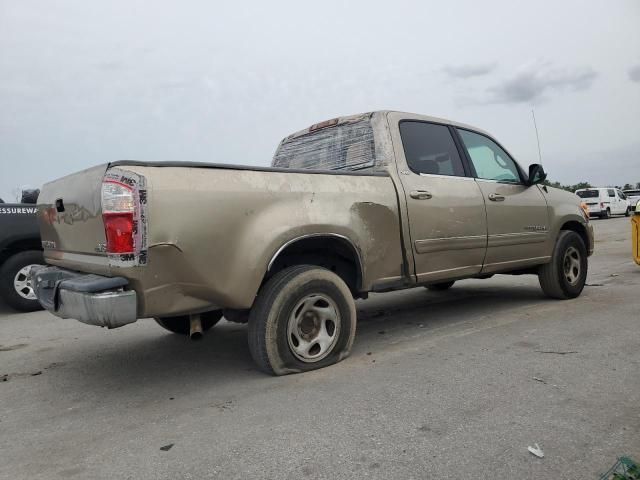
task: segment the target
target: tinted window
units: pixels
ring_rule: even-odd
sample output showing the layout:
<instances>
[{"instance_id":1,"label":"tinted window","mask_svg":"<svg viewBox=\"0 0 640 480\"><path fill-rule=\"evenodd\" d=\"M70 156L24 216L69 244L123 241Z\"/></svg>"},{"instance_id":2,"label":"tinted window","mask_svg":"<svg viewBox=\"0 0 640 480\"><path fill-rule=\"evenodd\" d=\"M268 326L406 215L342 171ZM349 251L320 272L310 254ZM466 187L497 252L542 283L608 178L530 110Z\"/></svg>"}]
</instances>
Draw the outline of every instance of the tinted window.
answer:
<instances>
[{"instance_id":1,"label":"tinted window","mask_svg":"<svg viewBox=\"0 0 640 480\"><path fill-rule=\"evenodd\" d=\"M626 198L625 194L619 190L617 190L618 195L621 199L625 200Z\"/></svg>"},{"instance_id":2,"label":"tinted window","mask_svg":"<svg viewBox=\"0 0 640 480\"><path fill-rule=\"evenodd\" d=\"M611 197L615 197L615 191L613 189L609 189L607 190L608 192L608 196Z\"/></svg>"},{"instance_id":3,"label":"tinted window","mask_svg":"<svg viewBox=\"0 0 640 480\"><path fill-rule=\"evenodd\" d=\"M478 178L511 183L520 183L521 179L516 164L503 149L487 137L476 133L465 130L458 130L461 136L475 169Z\"/></svg>"},{"instance_id":4,"label":"tinted window","mask_svg":"<svg viewBox=\"0 0 640 480\"><path fill-rule=\"evenodd\" d=\"M582 198L595 198L599 197L599 192L596 190L582 190L576 192L577 195Z\"/></svg>"},{"instance_id":5,"label":"tinted window","mask_svg":"<svg viewBox=\"0 0 640 480\"><path fill-rule=\"evenodd\" d=\"M403 121L399 127L406 159L410 169L416 173L434 174L456 176L465 176L463 165L450 132L446 126L421 122Z\"/></svg>"}]
</instances>

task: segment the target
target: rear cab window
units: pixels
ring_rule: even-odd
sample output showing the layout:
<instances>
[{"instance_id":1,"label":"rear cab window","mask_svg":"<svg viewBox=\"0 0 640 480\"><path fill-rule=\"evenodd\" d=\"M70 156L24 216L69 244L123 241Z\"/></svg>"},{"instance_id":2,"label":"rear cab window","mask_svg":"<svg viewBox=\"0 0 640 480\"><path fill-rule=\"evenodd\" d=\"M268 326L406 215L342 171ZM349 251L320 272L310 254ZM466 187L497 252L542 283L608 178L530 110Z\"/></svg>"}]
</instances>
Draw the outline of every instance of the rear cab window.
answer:
<instances>
[{"instance_id":1,"label":"rear cab window","mask_svg":"<svg viewBox=\"0 0 640 480\"><path fill-rule=\"evenodd\" d=\"M339 123L339 119L330 120L313 126L305 131L294 134L284 139L277 148L272 163L272 167L292 169L326 170L347 171L357 171L373 169L375 161L375 149L373 128L369 116Z\"/></svg>"},{"instance_id":2,"label":"rear cab window","mask_svg":"<svg viewBox=\"0 0 640 480\"><path fill-rule=\"evenodd\" d=\"M614 197L616 196L615 191L614 189L608 189L607 192L608 192L608 196L610 197Z\"/></svg>"},{"instance_id":3,"label":"rear cab window","mask_svg":"<svg viewBox=\"0 0 640 480\"><path fill-rule=\"evenodd\" d=\"M448 126L420 121L402 120L399 125L399 129L406 160L410 170L417 174L453 176L465 176L463 164Z\"/></svg>"}]
</instances>

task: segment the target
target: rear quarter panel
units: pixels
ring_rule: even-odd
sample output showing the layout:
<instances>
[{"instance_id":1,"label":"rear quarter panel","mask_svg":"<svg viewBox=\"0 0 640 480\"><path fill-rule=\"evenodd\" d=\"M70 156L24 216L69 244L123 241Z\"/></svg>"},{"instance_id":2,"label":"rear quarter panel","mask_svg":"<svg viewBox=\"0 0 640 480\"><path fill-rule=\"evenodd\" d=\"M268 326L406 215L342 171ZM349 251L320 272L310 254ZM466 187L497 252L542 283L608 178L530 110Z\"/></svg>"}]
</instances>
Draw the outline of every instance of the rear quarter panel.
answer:
<instances>
[{"instance_id":1,"label":"rear quarter panel","mask_svg":"<svg viewBox=\"0 0 640 480\"><path fill-rule=\"evenodd\" d=\"M146 316L177 314L216 306L232 308L247 308L251 306L273 255L289 240L308 234L335 233L349 238L359 251L363 266L363 290L367 290L375 280L400 276L402 260L397 199L391 179L386 176L337 175L203 168L136 166L121 166L146 177L148 186L148 262L146 266L121 269L121 274L129 278L141 297L142 310Z\"/></svg>"}]
</instances>

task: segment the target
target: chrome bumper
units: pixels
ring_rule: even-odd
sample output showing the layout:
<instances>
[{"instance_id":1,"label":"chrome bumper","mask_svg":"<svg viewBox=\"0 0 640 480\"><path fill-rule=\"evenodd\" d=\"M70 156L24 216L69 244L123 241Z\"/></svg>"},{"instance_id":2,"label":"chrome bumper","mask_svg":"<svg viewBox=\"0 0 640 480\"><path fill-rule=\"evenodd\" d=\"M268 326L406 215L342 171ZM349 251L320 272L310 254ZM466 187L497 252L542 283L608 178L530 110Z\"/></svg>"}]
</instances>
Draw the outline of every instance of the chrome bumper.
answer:
<instances>
[{"instance_id":1,"label":"chrome bumper","mask_svg":"<svg viewBox=\"0 0 640 480\"><path fill-rule=\"evenodd\" d=\"M50 266L31 269L32 283L39 302L43 307L55 315L64 318L71 318L87 324L110 328L117 328L135 322L137 318L137 302L135 290L124 290L129 282L122 277L106 277L90 274L85 274Z\"/></svg>"}]
</instances>

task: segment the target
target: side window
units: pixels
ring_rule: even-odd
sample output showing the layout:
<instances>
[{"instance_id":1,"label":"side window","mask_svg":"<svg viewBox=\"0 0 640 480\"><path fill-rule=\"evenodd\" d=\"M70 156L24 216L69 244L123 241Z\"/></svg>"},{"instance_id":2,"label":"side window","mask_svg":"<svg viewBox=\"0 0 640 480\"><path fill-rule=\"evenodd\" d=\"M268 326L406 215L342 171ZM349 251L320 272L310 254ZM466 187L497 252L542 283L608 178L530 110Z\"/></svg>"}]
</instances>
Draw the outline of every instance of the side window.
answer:
<instances>
[{"instance_id":1,"label":"side window","mask_svg":"<svg viewBox=\"0 0 640 480\"><path fill-rule=\"evenodd\" d=\"M487 137L467 130L457 129L468 152L476 172L478 178L510 183L521 183L520 175L517 167L515 163L503 149Z\"/></svg>"},{"instance_id":2,"label":"side window","mask_svg":"<svg viewBox=\"0 0 640 480\"><path fill-rule=\"evenodd\" d=\"M608 192L608 196L611 197L615 197L615 191L613 189L609 189L607 190Z\"/></svg>"},{"instance_id":3,"label":"side window","mask_svg":"<svg viewBox=\"0 0 640 480\"><path fill-rule=\"evenodd\" d=\"M465 176L463 165L455 144L448 127L442 125L413 121L401 121L399 127L400 133L407 162L410 169L415 173L434 174L453 176Z\"/></svg>"},{"instance_id":4,"label":"side window","mask_svg":"<svg viewBox=\"0 0 640 480\"><path fill-rule=\"evenodd\" d=\"M626 200L626 196L622 191L618 190L617 191L618 195L620 199L625 200Z\"/></svg>"}]
</instances>

